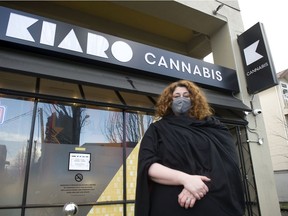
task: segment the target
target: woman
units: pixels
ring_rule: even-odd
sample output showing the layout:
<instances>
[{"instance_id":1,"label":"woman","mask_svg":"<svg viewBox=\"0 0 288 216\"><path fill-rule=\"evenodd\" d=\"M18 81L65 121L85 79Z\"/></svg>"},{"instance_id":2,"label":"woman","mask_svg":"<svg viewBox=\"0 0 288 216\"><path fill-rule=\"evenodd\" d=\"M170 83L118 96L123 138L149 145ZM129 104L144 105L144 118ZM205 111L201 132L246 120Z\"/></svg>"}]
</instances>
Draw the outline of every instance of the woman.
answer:
<instances>
[{"instance_id":1,"label":"woman","mask_svg":"<svg viewBox=\"0 0 288 216\"><path fill-rule=\"evenodd\" d=\"M168 86L159 97L156 108L156 117L160 120L151 124L147 130L141 142L139 154L135 209L135 216L231 216L240 216L244 214L244 202L242 186L236 151L232 137L227 128L212 116L212 111L204 95L201 91L194 83L185 80L181 80Z\"/></svg>"}]
</instances>

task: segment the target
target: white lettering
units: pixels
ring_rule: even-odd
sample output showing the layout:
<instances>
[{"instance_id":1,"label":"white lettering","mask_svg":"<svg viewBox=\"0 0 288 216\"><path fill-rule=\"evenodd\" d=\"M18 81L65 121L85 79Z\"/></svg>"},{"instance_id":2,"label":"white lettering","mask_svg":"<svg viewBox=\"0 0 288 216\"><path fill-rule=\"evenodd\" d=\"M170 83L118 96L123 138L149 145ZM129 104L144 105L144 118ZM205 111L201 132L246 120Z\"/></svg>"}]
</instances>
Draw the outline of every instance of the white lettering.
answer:
<instances>
[{"instance_id":1,"label":"white lettering","mask_svg":"<svg viewBox=\"0 0 288 216\"><path fill-rule=\"evenodd\" d=\"M164 57L162 56L161 56L158 63L158 66L163 66L167 68L168 68L168 66L166 62Z\"/></svg>"},{"instance_id":2,"label":"white lettering","mask_svg":"<svg viewBox=\"0 0 288 216\"><path fill-rule=\"evenodd\" d=\"M216 78L218 81L222 81L223 77L222 79L222 75L220 71L219 71L214 72L216 73Z\"/></svg>"},{"instance_id":3,"label":"white lettering","mask_svg":"<svg viewBox=\"0 0 288 216\"><path fill-rule=\"evenodd\" d=\"M109 48L109 44L108 40L104 37L103 36L91 33L88 33L87 38L87 54L88 54L100 57L107 58L108 58L107 54L105 53L108 49Z\"/></svg>"},{"instance_id":4,"label":"white lettering","mask_svg":"<svg viewBox=\"0 0 288 216\"><path fill-rule=\"evenodd\" d=\"M195 64L193 75L198 74L199 76L203 76L202 75L198 66L196 65Z\"/></svg>"},{"instance_id":5,"label":"white lettering","mask_svg":"<svg viewBox=\"0 0 288 216\"><path fill-rule=\"evenodd\" d=\"M174 69L178 71L187 72L190 74L192 73L191 66L191 64L189 63L178 60L175 60L171 58L169 58L169 64L168 66L167 61L164 56L161 56L158 60L155 54L149 52L147 53L146 53L144 58L145 58L146 63L150 64L151 65L156 65L160 67L163 66L168 69L174 70ZM211 79L221 81L223 80L222 75L220 71L215 71L206 67L199 67L198 65L194 65L194 68L193 75L195 75L209 79Z\"/></svg>"},{"instance_id":6,"label":"white lettering","mask_svg":"<svg viewBox=\"0 0 288 216\"><path fill-rule=\"evenodd\" d=\"M186 71L191 74L191 66L189 62L186 66L185 62L182 61L181 66L182 64L182 72L185 72Z\"/></svg>"},{"instance_id":7,"label":"white lettering","mask_svg":"<svg viewBox=\"0 0 288 216\"><path fill-rule=\"evenodd\" d=\"M103 58L114 58L120 62L128 62L132 59L134 54L131 46L127 43L123 41L113 39L114 43L112 44L109 43L110 38L104 36L89 32L86 30L87 35L86 54ZM222 81L223 79L220 71L215 71L206 67L200 67L196 64L191 64L188 59L187 62L183 60L175 58L175 59L163 56L165 52L160 57L151 52L146 52L144 58L146 63L150 65L155 65L155 67L164 67L171 70L185 72L195 76L212 80ZM29 28L39 20L37 19L20 15L11 12L7 25L6 36L28 41L35 42L33 35L29 32ZM62 23L58 24L47 21L42 21L42 29L38 29L38 32L34 34L36 35L40 34L40 41L38 43L49 46L55 46L56 49L58 44L54 45L58 27L62 27ZM75 30L83 31L75 27L71 29L58 45L58 48L64 49L81 53L83 53L82 46L86 46L80 43L76 34ZM268 62L246 73L247 77L263 68L268 66Z\"/></svg>"},{"instance_id":8,"label":"white lettering","mask_svg":"<svg viewBox=\"0 0 288 216\"><path fill-rule=\"evenodd\" d=\"M151 53L146 53L145 56L145 60L148 64L153 65L157 62L155 60L151 61L151 59L150 61L148 57L150 56L154 59L157 57L153 54Z\"/></svg>"},{"instance_id":9,"label":"white lettering","mask_svg":"<svg viewBox=\"0 0 288 216\"><path fill-rule=\"evenodd\" d=\"M206 78L210 78L211 76L210 77L210 72L208 68L204 67L203 68L203 76Z\"/></svg>"},{"instance_id":10,"label":"white lettering","mask_svg":"<svg viewBox=\"0 0 288 216\"><path fill-rule=\"evenodd\" d=\"M265 63L257 67L252 70L247 72L246 75L247 76L249 76L255 73L268 66L269 66L268 62L265 62Z\"/></svg>"},{"instance_id":11,"label":"white lettering","mask_svg":"<svg viewBox=\"0 0 288 216\"><path fill-rule=\"evenodd\" d=\"M72 28L71 30L62 41L59 45L58 47L61 48L74 51L79 52L83 52L78 40L77 36L76 36L74 31Z\"/></svg>"},{"instance_id":12,"label":"white lettering","mask_svg":"<svg viewBox=\"0 0 288 216\"><path fill-rule=\"evenodd\" d=\"M174 60L170 58L170 69L173 69L174 68L179 71L180 69L179 60L176 60L176 64Z\"/></svg>"},{"instance_id":13,"label":"white lettering","mask_svg":"<svg viewBox=\"0 0 288 216\"><path fill-rule=\"evenodd\" d=\"M211 74L213 81L215 78L215 74L213 69L211 69Z\"/></svg>"},{"instance_id":14,"label":"white lettering","mask_svg":"<svg viewBox=\"0 0 288 216\"><path fill-rule=\"evenodd\" d=\"M43 21L41 34L40 43L43 44L51 46L54 46L55 36L56 29L56 25L55 23L51 23L49 22Z\"/></svg>"},{"instance_id":15,"label":"white lettering","mask_svg":"<svg viewBox=\"0 0 288 216\"><path fill-rule=\"evenodd\" d=\"M6 36L7 36L24 40L29 41L35 42L35 41L32 36L28 30L29 27L38 21L38 19L36 19L29 17L24 16L12 13L11 13L9 18L8 25L6 32Z\"/></svg>"},{"instance_id":16,"label":"white lettering","mask_svg":"<svg viewBox=\"0 0 288 216\"><path fill-rule=\"evenodd\" d=\"M123 62L127 62L131 60L133 56L133 52L131 47L126 43L122 41L117 41L112 45L111 50L113 55L118 61Z\"/></svg>"}]
</instances>

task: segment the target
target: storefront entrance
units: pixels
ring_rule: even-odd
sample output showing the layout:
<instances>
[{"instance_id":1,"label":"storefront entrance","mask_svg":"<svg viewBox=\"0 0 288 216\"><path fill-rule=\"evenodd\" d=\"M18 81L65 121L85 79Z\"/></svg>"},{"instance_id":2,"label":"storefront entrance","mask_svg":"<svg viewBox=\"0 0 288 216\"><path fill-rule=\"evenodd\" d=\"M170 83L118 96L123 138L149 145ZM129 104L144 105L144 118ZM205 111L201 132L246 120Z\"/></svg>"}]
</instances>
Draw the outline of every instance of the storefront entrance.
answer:
<instances>
[{"instance_id":1,"label":"storefront entrance","mask_svg":"<svg viewBox=\"0 0 288 216\"><path fill-rule=\"evenodd\" d=\"M134 216L134 208L138 147L138 143L149 125L153 120L153 107L158 95L143 94L115 89L69 82L64 80L59 80L29 76L1 71L0 105L4 109L1 115L0 136L0 178L1 182L0 201L0 215L18 216L63 215L63 205L72 202L78 206L78 215L117 216ZM250 157L249 147L246 142L245 126L221 116L221 120L226 123L235 138L235 142L239 155L247 204L246 215L259 215L257 196Z\"/></svg>"},{"instance_id":2,"label":"storefront entrance","mask_svg":"<svg viewBox=\"0 0 288 216\"><path fill-rule=\"evenodd\" d=\"M5 185L1 191L0 211L1 215L62 215L62 209L65 203L70 202L78 203L80 215L96 215L97 211L120 215L127 211L126 215L133 214L132 203L134 199L137 152L133 153L136 145L152 120L153 97L138 95L131 93L93 87L51 80L12 74L2 72L1 84L10 93L1 95L1 104L5 109L2 118L0 137L1 143L1 184ZM33 86L33 80L39 83L39 98L35 97ZM9 90L10 84L19 82L18 88L26 91L16 92L15 88ZM121 109L121 100L126 102L126 110ZM29 82L31 88L30 94L25 87ZM86 100L81 99L80 94L85 95ZM92 209L93 204L102 205ZM147 112L142 111L146 106ZM139 105L139 109L134 107Z\"/></svg>"}]
</instances>

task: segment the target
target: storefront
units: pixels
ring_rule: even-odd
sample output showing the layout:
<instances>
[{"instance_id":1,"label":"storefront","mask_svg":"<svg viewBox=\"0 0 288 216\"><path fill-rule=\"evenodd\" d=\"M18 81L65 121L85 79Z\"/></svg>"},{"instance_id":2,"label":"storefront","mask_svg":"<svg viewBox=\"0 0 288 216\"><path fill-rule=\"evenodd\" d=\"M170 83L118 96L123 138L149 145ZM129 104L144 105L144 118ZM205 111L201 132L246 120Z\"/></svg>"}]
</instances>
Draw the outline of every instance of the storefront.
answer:
<instances>
[{"instance_id":1,"label":"storefront","mask_svg":"<svg viewBox=\"0 0 288 216\"><path fill-rule=\"evenodd\" d=\"M63 205L72 202L78 206L78 215L134 215L135 185L139 142L145 131L153 119L154 106L160 93L167 84L178 79L189 79L197 83L202 87L215 111L216 116L229 127L235 139L235 146L239 154L246 201L246 215L260 215L260 210L249 145L246 131L247 121L243 112L251 109L233 95L240 92L236 70L209 63L174 52L159 48L161 43L157 47L120 37L102 32L109 32L109 27L96 29L83 28L85 17L73 18L73 26L69 21L69 16L63 12L63 16L58 19L60 8L64 6L69 8L72 15L76 8L71 8L63 3L55 4L60 7L53 12L54 3L36 4L38 3L8 4L1 8L0 93L0 177L1 181L0 202L0 215L63 215ZM51 15L44 16L46 6ZM135 33L130 29L132 38ZM34 10L39 6L38 13Z\"/></svg>"}]
</instances>

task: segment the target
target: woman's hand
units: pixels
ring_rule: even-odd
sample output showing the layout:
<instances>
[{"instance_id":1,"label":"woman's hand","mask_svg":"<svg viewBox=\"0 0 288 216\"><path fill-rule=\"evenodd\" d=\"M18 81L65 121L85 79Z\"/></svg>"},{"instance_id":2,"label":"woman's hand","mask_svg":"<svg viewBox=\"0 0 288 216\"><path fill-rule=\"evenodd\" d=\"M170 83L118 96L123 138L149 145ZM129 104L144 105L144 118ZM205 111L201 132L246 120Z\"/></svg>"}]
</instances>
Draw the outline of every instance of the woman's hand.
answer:
<instances>
[{"instance_id":1,"label":"woman's hand","mask_svg":"<svg viewBox=\"0 0 288 216\"><path fill-rule=\"evenodd\" d=\"M205 176L193 175L189 175L189 177L184 180L183 184L184 188L190 192L193 196L194 197L198 200L199 200L204 197L209 190L207 186L204 182L209 181L211 180L209 178Z\"/></svg>"},{"instance_id":2,"label":"woman's hand","mask_svg":"<svg viewBox=\"0 0 288 216\"><path fill-rule=\"evenodd\" d=\"M208 177L204 176L196 175L192 175L173 169L169 168L158 163L153 163L148 170L148 176L149 174L151 180L156 182L160 184L169 185L183 185L185 189L189 191L193 196L195 198L198 200L205 196L208 191L208 188L204 182L209 181L211 180ZM192 197L191 198L192 202L193 202Z\"/></svg>"},{"instance_id":3,"label":"woman's hand","mask_svg":"<svg viewBox=\"0 0 288 216\"><path fill-rule=\"evenodd\" d=\"M193 207L196 201L196 199L188 190L184 188L178 196L178 203L179 203L181 207L185 207L186 209L190 207L191 208Z\"/></svg>"}]
</instances>

